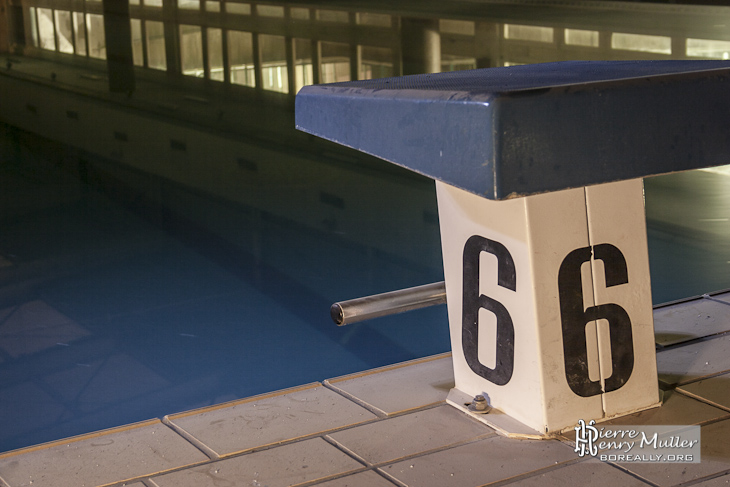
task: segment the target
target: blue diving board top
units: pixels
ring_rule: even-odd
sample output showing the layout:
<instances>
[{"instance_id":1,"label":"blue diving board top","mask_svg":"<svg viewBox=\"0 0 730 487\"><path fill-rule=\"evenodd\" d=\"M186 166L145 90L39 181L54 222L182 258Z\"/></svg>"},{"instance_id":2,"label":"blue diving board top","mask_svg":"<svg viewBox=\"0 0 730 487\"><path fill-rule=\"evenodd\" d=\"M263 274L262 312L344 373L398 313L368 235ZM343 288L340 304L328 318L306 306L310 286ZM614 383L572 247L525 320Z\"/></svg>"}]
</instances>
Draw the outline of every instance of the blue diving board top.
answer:
<instances>
[{"instance_id":1,"label":"blue diving board top","mask_svg":"<svg viewBox=\"0 0 730 487\"><path fill-rule=\"evenodd\" d=\"M296 98L296 128L372 155L490 199L502 199L730 163L730 62L724 61L574 61L407 76L302 87Z\"/></svg>"}]
</instances>

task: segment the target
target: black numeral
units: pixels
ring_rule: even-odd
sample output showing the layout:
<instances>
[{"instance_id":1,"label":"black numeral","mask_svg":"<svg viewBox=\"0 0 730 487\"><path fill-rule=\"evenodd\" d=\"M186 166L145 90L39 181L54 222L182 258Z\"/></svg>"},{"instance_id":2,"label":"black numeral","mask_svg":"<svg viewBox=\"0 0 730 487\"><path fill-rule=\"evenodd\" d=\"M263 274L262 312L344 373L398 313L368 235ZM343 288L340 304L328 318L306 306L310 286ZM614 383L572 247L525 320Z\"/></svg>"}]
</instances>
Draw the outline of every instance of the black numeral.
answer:
<instances>
[{"instance_id":1,"label":"black numeral","mask_svg":"<svg viewBox=\"0 0 730 487\"><path fill-rule=\"evenodd\" d=\"M621 306L612 303L593 306L584 310L581 274L581 265L590 260L592 250L595 259L604 261L606 286L610 287L628 283L628 274L625 258L618 248L610 244L601 244L593 247L584 247L570 252L563 261L559 270L558 281L565 367L566 379L571 389L579 396L588 397L602 393L600 381L590 381L588 374L586 328L587 323L601 319L607 320L609 324L612 370L605 382L605 392L613 391L623 386L632 374L634 363L634 356L631 321L627 313Z\"/></svg>"},{"instance_id":2,"label":"black numeral","mask_svg":"<svg viewBox=\"0 0 730 487\"><path fill-rule=\"evenodd\" d=\"M516 291L516 278L514 261L505 246L498 242L479 236L471 236L464 245L463 260L462 346L467 364L476 374L497 385L504 385L510 381L514 367L514 326L508 310L499 302L479 292L479 266L481 252L491 253L497 257L498 265L497 281L499 286ZM493 313L497 320L496 365L494 369L485 366L478 360L478 315L481 308Z\"/></svg>"}]
</instances>

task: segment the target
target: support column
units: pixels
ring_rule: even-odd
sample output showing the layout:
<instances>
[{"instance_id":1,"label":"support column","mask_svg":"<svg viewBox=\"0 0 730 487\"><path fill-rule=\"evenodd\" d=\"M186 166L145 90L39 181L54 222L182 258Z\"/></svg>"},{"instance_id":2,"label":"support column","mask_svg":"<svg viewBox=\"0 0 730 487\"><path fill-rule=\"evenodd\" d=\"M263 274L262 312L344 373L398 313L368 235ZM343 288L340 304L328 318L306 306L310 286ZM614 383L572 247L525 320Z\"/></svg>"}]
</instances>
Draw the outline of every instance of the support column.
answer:
<instances>
[{"instance_id":1,"label":"support column","mask_svg":"<svg viewBox=\"0 0 730 487\"><path fill-rule=\"evenodd\" d=\"M8 0L0 0L0 53L5 53L9 52L10 36L13 32L13 30L10 23L9 12L10 5Z\"/></svg>"},{"instance_id":2,"label":"support column","mask_svg":"<svg viewBox=\"0 0 730 487\"><path fill-rule=\"evenodd\" d=\"M500 33L499 31L500 25L496 23L479 21L475 23L475 42L476 68L485 68L496 67L500 65L499 53L500 51Z\"/></svg>"},{"instance_id":3,"label":"support column","mask_svg":"<svg viewBox=\"0 0 730 487\"><path fill-rule=\"evenodd\" d=\"M131 30L128 0L103 0L104 27L107 57L107 64L110 92L121 93L132 93L135 88L135 84Z\"/></svg>"},{"instance_id":4,"label":"support column","mask_svg":"<svg viewBox=\"0 0 730 487\"><path fill-rule=\"evenodd\" d=\"M480 416L484 421L509 433L538 435L574 427L579 420L600 419L628 413L659 405L650 281L643 204L643 187L640 179L500 201L489 200L437 181L437 190L455 381L450 402L458 407L477 395L487 396L493 406L503 413ZM508 425L498 423L507 415L523 424L512 432Z\"/></svg>"},{"instance_id":5,"label":"support column","mask_svg":"<svg viewBox=\"0 0 730 487\"><path fill-rule=\"evenodd\" d=\"M437 19L401 18L401 44L403 75L430 73L437 73L441 71L441 52L439 24Z\"/></svg>"}]
</instances>

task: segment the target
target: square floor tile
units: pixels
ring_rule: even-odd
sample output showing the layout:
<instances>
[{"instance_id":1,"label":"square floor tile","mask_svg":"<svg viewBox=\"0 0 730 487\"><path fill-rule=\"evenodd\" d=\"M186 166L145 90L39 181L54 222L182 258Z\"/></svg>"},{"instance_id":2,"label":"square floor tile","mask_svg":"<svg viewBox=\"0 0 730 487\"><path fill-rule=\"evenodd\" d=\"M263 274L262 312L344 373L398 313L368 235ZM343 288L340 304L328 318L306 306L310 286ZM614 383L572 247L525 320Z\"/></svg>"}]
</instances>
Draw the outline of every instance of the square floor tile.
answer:
<instances>
[{"instance_id":1,"label":"square floor tile","mask_svg":"<svg viewBox=\"0 0 730 487\"><path fill-rule=\"evenodd\" d=\"M704 426L701 430L701 463L669 464L652 463L622 464L623 467L643 478L662 486L672 486L716 474L730 469L730 424L730 420L726 420Z\"/></svg>"},{"instance_id":2,"label":"square floor tile","mask_svg":"<svg viewBox=\"0 0 730 487\"><path fill-rule=\"evenodd\" d=\"M730 370L730 336L721 336L706 340L657 352L657 367L660 380L669 385L678 385Z\"/></svg>"},{"instance_id":3,"label":"square floor tile","mask_svg":"<svg viewBox=\"0 0 730 487\"><path fill-rule=\"evenodd\" d=\"M694 397L701 398L713 404L730 410L730 373L721 375L702 380L677 387L677 390L684 392Z\"/></svg>"},{"instance_id":4,"label":"square floor tile","mask_svg":"<svg viewBox=\"0 0 730 487\"><path fill-rule=\"evenodd\" d=\"M157 420L146 422L96 433L0 455L0 477L12 487L30 485L34 487L77 487L83 485L100 485L158 473L208 460L206 456L188 442Z\"/></svg>"},{"instance_id":5,"label":"square floor tile","mask_svg":"<svg viewBox=\"0 0 730 487\"><path fill-rule=\"evenodd\" d=\"M156 477L151 480L159 487L217 487L225 485L236 486L282 487L320 480L364 468L363 465L320 438L315 438L266 450L225 459Z\"/></svg>"},{"instance_id":6,"label":"square floor tile","mask_svg":"<svg viewBox=\"0 0 730 487\"><path fill-rule=\"evenodd\" d=\"M656 342L663 346L671 345L693 339L703 337L730 330L730 305L716 302L710 299L699 298L693 300L659 308L654 310L654 322Z\"/></svg>"},{"instance_id":7,"label":"square floor tile","mask_svg":"<svg viewBox=\"0 0 730 487\"><path fill-rule=\"evenodd\" d=\"M403 461L379 469L409 486L434 486L457 485L462 487L475 486L508 479L533 471L576 459L577 457L572 448L555 440L519 440L498 436L494 436L487 439Z\"/></svg>"},{"instance_id":8,"label":"square floor tile","mask_svg":"<svg viewBox=\"0 0 730 487\"><path fill-rule=\"evenodd\" d=\"M453 368L451 354L448 353L351 375L327 380L326 384L355 398L382 414L393 414L445 401L450 389L454 387Z\"/></svg>"},{"instance_id":9,"label":"square floor tile","mask_svg":"<svg viewBox=\"0 0 730 487\"><path fill-rule=\"evenodd\" d=\"M448 405L411 413L334 433L330 437L350 451L372 464L395 461L400 458L443 447L482 436L495 434L492 429L481 423L470 418L465 414Z\"/></svg>"},{"instance_id":10,"label":"square floor tile","mask_svg":"<svg viewBox=\"0 0 730 487\"><path fill-rule=\"evenodd\" d=\"M167 417L173 425L180 428L222 456L243 452L251 449L298 438L368 421L377 418L374 414L364 408L334 392L317 384L310 385L255 397L189 412L172 415Z\"/></svg>"}]
</instances>

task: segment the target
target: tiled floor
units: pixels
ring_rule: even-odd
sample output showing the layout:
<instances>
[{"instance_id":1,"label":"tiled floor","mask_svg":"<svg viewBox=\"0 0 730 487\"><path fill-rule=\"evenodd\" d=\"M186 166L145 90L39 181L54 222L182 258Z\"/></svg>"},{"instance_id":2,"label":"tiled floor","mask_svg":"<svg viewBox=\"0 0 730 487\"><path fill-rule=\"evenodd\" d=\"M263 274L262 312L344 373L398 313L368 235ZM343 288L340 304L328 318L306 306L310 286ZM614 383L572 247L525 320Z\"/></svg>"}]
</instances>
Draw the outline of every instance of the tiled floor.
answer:
<instances>
[{"instance_id":1,"label":"tiled floor","mask_svg":"<svg viewBox=\"0 0 730 487\"><path fill-rule=\"evenodd\" d=\"M730 485L730 346L730 293L704 296L655 310L660 386L665 390L663 406L610 421L615 424L696 425L702 426L702 462L698 464L618 464L580 459L574 451L570 433L545 441L510 439L444 403L453 381L449 354L437 356L174 415L0 455L0 486L5 487L123 486L146 487L288 486L359 487L415 486L548 485L625 486Z\"/></svg>"}]
</instances>

